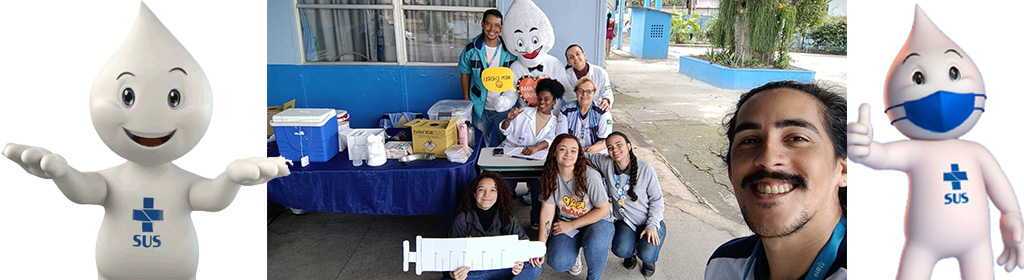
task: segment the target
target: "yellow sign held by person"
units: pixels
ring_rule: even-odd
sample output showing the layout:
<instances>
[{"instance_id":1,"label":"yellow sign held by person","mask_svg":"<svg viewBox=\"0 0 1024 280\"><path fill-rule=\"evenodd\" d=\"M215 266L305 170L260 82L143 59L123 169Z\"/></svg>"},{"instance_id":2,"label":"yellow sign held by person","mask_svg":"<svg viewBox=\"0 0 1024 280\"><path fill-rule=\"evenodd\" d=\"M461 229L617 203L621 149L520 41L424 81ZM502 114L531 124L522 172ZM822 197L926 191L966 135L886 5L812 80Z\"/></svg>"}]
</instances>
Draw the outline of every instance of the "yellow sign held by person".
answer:
<instances>
[{"instance_id":1,"label":"yellow sign held by person","mask_svg":"<svg viewBox=\"0 0 1024 280\"><path fill-rule=\"evenodd\" d=\"M487 90L495 92L501 92L514 89L513 80L513 73L510 68L504 67L492 67L490 68L486 68L481 74L481 79L483 84Z\"/></svg>"}]
</instances>

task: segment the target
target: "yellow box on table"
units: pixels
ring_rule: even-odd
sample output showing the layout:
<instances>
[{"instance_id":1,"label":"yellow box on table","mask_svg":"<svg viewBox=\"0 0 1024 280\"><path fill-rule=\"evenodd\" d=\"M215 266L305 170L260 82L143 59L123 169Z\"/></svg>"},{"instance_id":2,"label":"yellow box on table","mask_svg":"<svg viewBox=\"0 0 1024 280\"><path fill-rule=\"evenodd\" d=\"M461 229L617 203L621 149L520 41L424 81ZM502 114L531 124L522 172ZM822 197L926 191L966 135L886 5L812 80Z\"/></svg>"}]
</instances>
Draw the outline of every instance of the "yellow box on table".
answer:
<instances>
[{"instance_id":1,"label":"yellow box on table","mask_svg":"<svg viewBox=\"0 0 1024 280\"><path fill-rule=\"evenodd\" d=\"M457 124L458 117L454 117L449 120L433 120L417 119L404 124L412 130L412 139L413 153L420 153L433 154L439 158L445 158L446 156L444 152L449 146L457 144L458 135Z\"/></svg>"}]
</instances>

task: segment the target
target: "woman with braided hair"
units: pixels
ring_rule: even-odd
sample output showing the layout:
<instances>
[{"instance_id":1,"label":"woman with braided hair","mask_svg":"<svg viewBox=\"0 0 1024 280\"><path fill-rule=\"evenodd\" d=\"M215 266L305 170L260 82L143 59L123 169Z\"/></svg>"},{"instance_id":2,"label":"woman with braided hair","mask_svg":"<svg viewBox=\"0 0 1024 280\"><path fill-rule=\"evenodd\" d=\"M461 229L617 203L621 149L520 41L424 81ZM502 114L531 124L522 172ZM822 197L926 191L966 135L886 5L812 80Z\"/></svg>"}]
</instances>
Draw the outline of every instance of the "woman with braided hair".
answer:
<instances>
[{"instance_id":1,"label":"woman with braided hair","mask_svg":"<svg viewBox=\"0 0 1024 280\"><path fill-rule=\"evenodd\" d=\"M665 225L663 221L665 208L661 189L657 176L649 163L637 159L632 150L632 146L626 135L620 132L612 132L605 141L608 154L591 153L586 155L589 160L597 166L604 176L615 220L615 232L610 250L618 257L624 258L623 265L628 269L633 269L637 263L637 256L643 262L641 273L647 277L653 275L659 252L666 235Z\"/></svg>"}]
</instances>

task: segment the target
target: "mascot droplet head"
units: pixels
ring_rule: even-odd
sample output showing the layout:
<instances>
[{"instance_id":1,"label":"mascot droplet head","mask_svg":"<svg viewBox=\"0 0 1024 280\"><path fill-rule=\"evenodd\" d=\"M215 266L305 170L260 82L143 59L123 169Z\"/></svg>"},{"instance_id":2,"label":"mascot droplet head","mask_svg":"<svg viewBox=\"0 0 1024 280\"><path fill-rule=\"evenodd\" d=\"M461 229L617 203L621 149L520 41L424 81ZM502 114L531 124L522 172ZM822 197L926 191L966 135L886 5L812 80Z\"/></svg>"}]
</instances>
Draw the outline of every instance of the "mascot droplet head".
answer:
<instances>
[{"instance_id":1,"label":"mascot droplet head","mask_svg":"<svg viewBox=\"0 0 1024 280\"><path fill-rule=\"evenodd\" d=\"M209 83L204 72L190 54L150 10L144 3L140 7L135 24L126 40L101 69L92 86L90 100L91 117L96 131L105 144L118 155L130 161L145 165L156 165L170 162L182 156L195 147L207 130L212 113L212 95Z\"/></svg>"},{"instance_id":2,"label":"mascot droplet head","mask_svg":"<svg viewBox=\"0 0 1024 280\"><path fill-rule=\"evenodd\" d=\"M903 134L912 139L929 139L933 140L958 138L969 131L977 122L983 112L986 98L982 77L975 64L968 55L939 29L918 6L911 32L905 44L894 61L888 74L885 91L886 111L893 125Z\"/></svg>"},{"instance_id":3,"label":"mascot droplet head","mask_svg":"<svg viewBox=\"0 0 1024 280\"><path fill-rule=\"evenodd\" d=\"M551 24L545 13L531 0L515 0L511 5L504 18L502 29L502 38L507 49L519 58L526 67L534 67L542 62L535 59L540 55L548 53L553 46L555 38Z\"/></svg>"}]
</instances>

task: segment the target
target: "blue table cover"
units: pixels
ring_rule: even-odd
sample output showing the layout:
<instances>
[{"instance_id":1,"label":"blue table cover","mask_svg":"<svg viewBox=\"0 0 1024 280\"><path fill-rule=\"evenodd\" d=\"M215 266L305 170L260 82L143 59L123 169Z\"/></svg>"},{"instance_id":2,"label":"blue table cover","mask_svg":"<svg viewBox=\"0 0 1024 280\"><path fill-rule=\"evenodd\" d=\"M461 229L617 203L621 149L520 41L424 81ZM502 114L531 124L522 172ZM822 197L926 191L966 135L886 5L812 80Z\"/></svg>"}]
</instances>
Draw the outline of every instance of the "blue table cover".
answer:
<instances>
[{"instance_id":1,"label":"blue table cover","mask_svg":"<svg viewBox=\"0 0 1024 280\"><path fill-rule=\"evenodd\" d=\"M311 163L305 167L300 167L298 162L290 167L291 175L268 181L268 199L288 207L314 211L378 215L416 215L439 214L451 216L457 203L457 195L461 195L470 181L478 175L475 165L482 142L482 133L476 133L476 145L469 160L464 163L454 163L441 158L426 162L401 163L396 159L389 159L386 164L373 168L364 163L362 166L353 166L347 151L338 154L329 161L321 163ZM267 144L267 157L279 156L276 141Z\"/></svg>"}]
</instances>

